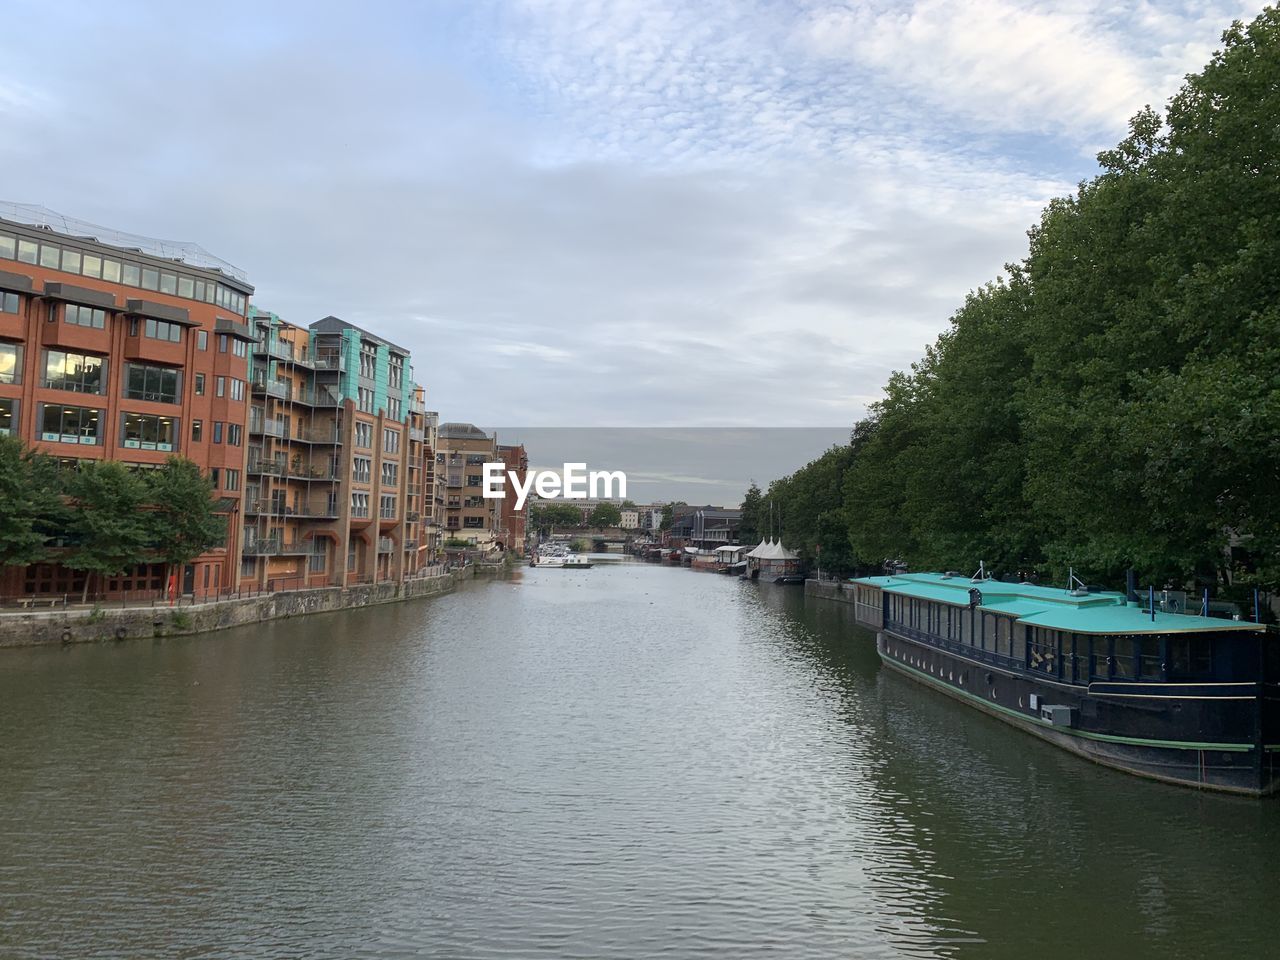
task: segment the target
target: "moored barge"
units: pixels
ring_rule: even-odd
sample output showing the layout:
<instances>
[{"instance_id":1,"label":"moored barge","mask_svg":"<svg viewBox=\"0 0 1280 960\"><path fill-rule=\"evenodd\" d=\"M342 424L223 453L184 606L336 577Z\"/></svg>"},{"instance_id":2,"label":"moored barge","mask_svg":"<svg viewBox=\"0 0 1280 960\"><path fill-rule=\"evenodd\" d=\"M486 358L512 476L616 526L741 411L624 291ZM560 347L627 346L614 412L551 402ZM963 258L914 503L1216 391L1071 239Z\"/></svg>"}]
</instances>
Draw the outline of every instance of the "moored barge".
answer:
<instances>
[{"instance_id":1,"label":"moored barge","mask_svg":"<svg viewBox=\"0 0 1280 960\"><path fill-rule=\"evenodd\" d=\"M997 582L987 578L934 573L901 573L854 580L856 620L877 633L877 651L887 665L1052 743L1100 763L1132 773L1179 784L1252 795L1274 794L1280 786L1280 640L1260 624L1164 612L1152 601L1134 600L1120 593Z\"/></svg>"}]
</instances>

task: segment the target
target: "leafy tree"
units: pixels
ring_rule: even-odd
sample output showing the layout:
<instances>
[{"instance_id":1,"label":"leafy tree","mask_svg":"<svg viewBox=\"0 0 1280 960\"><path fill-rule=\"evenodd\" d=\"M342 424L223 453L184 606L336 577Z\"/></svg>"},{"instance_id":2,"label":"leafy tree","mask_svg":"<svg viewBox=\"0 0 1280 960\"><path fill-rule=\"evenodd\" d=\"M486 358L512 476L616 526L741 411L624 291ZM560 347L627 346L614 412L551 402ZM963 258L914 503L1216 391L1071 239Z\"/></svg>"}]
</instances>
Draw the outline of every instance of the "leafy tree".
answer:
<instances>
[{"instance_id":1,"label":"leafy tree","mask_svg":"<svg viewBox=\"0 0 1280 960\"><path fill-rule=\"evenodd\" d=\"M582 525L582 514L580 508L568 503L540 503L529 507L529 522L535 530L548 530L553 527L578 526Z\"/></svg>"},{"instance_id":2,"label":"leafy tree","mask_svg":"<svg viewBox=\"0 0 1280 960\"><path fill-rule=\"evenodd\" d=\"M741 517L738 535L740 543L758 543L762 538L762 523L761 512L763 505L763 496L758 484L753 480L748 489L741 504Z\"/></svg>"},{"instance_id":3,"label":"leafy tree","mask_svg":"<svg viewBox=\"0 0 1280 960\"><path fill-rule=\"evenodd\" d=\"M49 557L48 543L61 531L58 515L62 508L55 472L47 458L28 450L18 437L0 436L0 566L22 566L43 561Z\"/></svg>"},{"instance_id":4,"label":"leafy tree","mask_svg":"<svg viewBox=\"0 0 1280 960\"><path fill-rule=\"evenodd\" d=\"M674 512L677 507L688 506L684 501L674 501L665 505L662 510L660 525L659 527L660 531L666 531L670 529L674 521Z\"/></svg>"},{"instance_id":5,"label":"leafy tree","mask_svg":"<svg viewBox=\"0 0 1280 960\"><path fill-rule=\"evenodd\" d=\"M598 529L618 526L621 522L621 510L617 505L609 502L600 502L592 511L589 518L589 525Z\"/></svg>"},{"instance_id":6,"label":"leafy tree","mask_svg":"<svg viewBox=\"0 0 1280 960\"><path fill-rule=\"evenodd\" d=\"M148 521L142 512L148 496L146 484L138 475L117 461L88 461L66 476L66 492L70 499L69 524L75 541L61 561L66 567L86 572L82 599L87 599L90 577L119 574L148 559Z\"/></svg>"},{"instance_id":7,"label":"leafy tree","mask_svg":"<svg viewBox=\"0 0 1280 960\"><path fill-rule=\"evenodd\" d=\"M161 468L146 474L147 497L152 507L144 515L148 536L158 559L167 564L171 577L176 567L184 565L225 540L226 520L214 512L213 485L193 461L172 455Z\"/></svg>"}]
</instances>

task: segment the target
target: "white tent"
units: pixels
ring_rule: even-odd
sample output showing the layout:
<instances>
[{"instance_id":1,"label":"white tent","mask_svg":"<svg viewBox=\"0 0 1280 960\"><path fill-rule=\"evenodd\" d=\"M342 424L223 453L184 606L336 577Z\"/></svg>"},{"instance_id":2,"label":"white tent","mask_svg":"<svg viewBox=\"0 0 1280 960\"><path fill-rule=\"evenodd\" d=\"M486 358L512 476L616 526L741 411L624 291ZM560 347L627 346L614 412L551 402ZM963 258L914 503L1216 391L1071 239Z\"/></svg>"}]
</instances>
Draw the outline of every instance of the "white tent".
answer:
<instances>
[{"instance_id":1,"label":"white tent","mask_svg":"<svg viewBox=\"0 0 1280 960\"><path fill-rule=\"evenodd\" d=\"M759 545L747 554L748 558L766 561L795 561L799 559L799 555L788 549L778 540L762 540Z\"/></svg>"}]
</instances>

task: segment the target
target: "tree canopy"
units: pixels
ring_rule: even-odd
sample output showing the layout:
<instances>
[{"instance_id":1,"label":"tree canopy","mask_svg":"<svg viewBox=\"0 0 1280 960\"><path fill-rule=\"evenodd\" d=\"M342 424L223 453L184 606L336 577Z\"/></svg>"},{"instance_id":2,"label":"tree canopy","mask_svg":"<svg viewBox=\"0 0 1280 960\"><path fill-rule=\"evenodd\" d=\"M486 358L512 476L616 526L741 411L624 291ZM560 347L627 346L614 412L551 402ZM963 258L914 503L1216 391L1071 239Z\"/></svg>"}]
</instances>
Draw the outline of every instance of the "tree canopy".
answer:
<instances>
[{"instance_id":1,"label":"tree canopy","mask_svg":"<svg viewBox=\"0 0 1280 960\"><path fill-rule=\"evenodd\" d=\"M869 568L895 558L918 568L988 568L1063 579L1068 565L1089 577L1116 582L1131 565L1152 582L1259 584L1274 590L1280 572L1280 256L1280 12L1269 7L1250 24L1233 24L1210 63L1185 83L1163 112L1146 109L1134 116L1124 141L1099 155L1100 172L1070 196L1051 201L1032 230L1027 258L969 296L919 362L893 375L846 448L837 448L771 487L765 496L781 504L783 540L802 551L821 546L824 568L835 528L844 531L845 560Z\"/></svg>"}]
</instances>

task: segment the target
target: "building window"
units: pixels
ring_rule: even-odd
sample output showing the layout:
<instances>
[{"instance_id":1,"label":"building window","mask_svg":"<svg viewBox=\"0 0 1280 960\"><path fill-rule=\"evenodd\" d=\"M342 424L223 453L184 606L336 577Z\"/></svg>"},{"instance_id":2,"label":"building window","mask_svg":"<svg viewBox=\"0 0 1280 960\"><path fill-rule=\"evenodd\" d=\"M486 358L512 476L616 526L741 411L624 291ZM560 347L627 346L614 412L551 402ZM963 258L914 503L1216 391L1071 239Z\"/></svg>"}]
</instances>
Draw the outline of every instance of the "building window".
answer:
<instances>
[{"instance_id":1,"label":"building window","mask_svg":"<svg viewBox=\"0 0 1280 960\"><path fill-rule=\"evenodd\" d=\"M399 398L389 397L387 403L387 415L390 419L398 421L402 420L401 411L401 401Z\"/></svg>"},{"instance_id":2,"label":"building window","mask_svg":"<svg viewBox=\"0 0 1280 960\"><path fill-rule=\"evenodd\" d=\"M388 453L398 453L400 444L400 431L389 428L384 428L384 442L383 440L384 451Z\"/></svg>"},{"instance_id":3,"label":"building window","mask_svg":"<svg viewBox=\"0 0 1280 960\"><path fill-rule=\"evenodd\" d=\"M213 444L222 444L223 442L224 422L219 421L215 421L213 429Z\"/></svg>"},{"instance_id":4,"label":"building window","mask_svg":"<svg viewBox=\"0 0 1280 960\"><path fill-rule=\"evenodd\" d=\"M135 363L127 363L126 368L126 379L125 398L165 403L177 403L179 399L180 371L175 368Z\"/></svg>"},{"instance_id":5,"label":"building window","mask_svg":"<svg viewBox=\"0 0 1280 960\"><path fill-rule=\"evenodd\" d=\"M401 389L403 382L403 373L404 357L393 354L389 359L388 379L389 387L395 389Z\"/></svg>"},{"instance_id":6,"label":"building window","mask_svg":"<svg viewBox=\"0 0 1280 960\"><path fill-rule=\"evenodd\" d=\"M205 374L201 373L194 374L194 391L196 396L203 396L205 392Z\"/></svg>"},{"instance_id":7,"label":"building window","mask_svg":"<svg viewBox=\"0 0 1280 960\"><path fill-rule=\"evenodd\" d=\"M105 313L103 309L87 307L75 304L67 304L64 309L64 319L66 323L90 328L101 329L105 328Z\"/></svg>"},{"instance_id":8,"label":"building window","mask_svg":"<svg viewBox=\"0 0 1280 960\"><path fill-rule=\"evenodd\" d=\"M384 495L380 497L380 519L394 519L396 515L396 497L393 495Z\"/></svg>"},{"instance_id":9,"label":"building window","mask_svg":"<svg viewBox=\"0 0 1280 960\"><path fill-rule=\"evenodd\" d=\"M238 339L234 339L232 345L233 354L238 357L247 357L248 353L248 345L245 341Z\"/></svg>"},{"instance_id":10,"label":"building window","mask_svg":"<svg viewBox=\"0 0 1280 960\"><path fill-rule=\"evenodd\" d=\"M182 326L178 324L146 317L144 332L147 337L176 343L181 341Z\"/></svg>"},{"instance_id":11,"label":"building window","mask_svg":"<svg viewBox=\"0 0 1280 960\"><path fill-rule=\"evenodd\" d=\"M18 261L35 265L37 261L38 245L32 241L21 239L18 241L17 254Z\"/></svg>"},{"instance_id":12,"label":"building window","mask_svg":"<svg viewBox=\"0 0 1280 960\"><path fill-rule=\"evenodd\" d=\"M241 424L227 423L227 444L235 446L240 446L242 442L242 428Z\"/></svg>"},{"instance_id":13,"label":"building window","mask_svg":"<svg viewBox=\"0 0 1280 960\"><path fill-rule=\"evenodd\" d=\"M200 442L202 439L202 420L192 420L192 434L191 438L193 442Z\"/></svg>"},{"instance_id":14,"label":"building window","mask_svg":"<svg viewBox=\"0 0 1280 960\"><path fill-rule=\"evenodd\" d=\"M159 284L159 271L155 269L143 267L141 274L141 287L146 290L157 291Z\"/></svg>"},{"instance_id":15,"label":"building window","mask_svg":"<svg viewBox=\"0 0 1280 960\"><path fill-rule=\"evenodd\" d=\"M221 353L226 353L228 345L228 336L225 334L218 334L218 351Z\"/></svg>"},{"instance_id":16,"label":"building window","mask_svg":"<svg viewBox=\"0 0 1280 960\"><path fill-rule=\"evenodd\" d=\"M225 469L223 473L223 489L227 491L238 491L240 486L240 471L237 469Z\"/></svg>"},{"instance_id":17,"label":"building window","mask_svg":"<svg viewBox=\"0 0 1280 960\"><path fill-rule=\"evenodd\" d=\"M61 267L62 271L78 274L81 272L81 254L79 250L64 249L62 252L62 262Z\"/></svg>"},{"instance_id":18,"label":"building window","mask_svg":"<svg viewBox=\"0 0 1280 960\"><path fill-rule=\"evenodd\" d=\"M21 299L19 294L11 292L0 292L0 312L14 314L20 313Z\"/></svg>"},{"instance_id":19,"label":"building window","mask_svg":"<svg viewBox=\"0 0 1280 960\"><path fill-rule=\"evenodd\" d=\"M100 443L101 429L101 411L96 409L64 406L57 404L44 404L41 414L41 439L45 441L96 445Z\"/></svg>"},{"instance_id":20,"label":"building window","mask_svg":"<svg viewBox=\"0 0 1280 960\"><path fill-rule=\"evenodd\" d=\"M384 461L381 464L381 483L385 486L393 486L397 485L398 479L398 463Z\"/></svg>"},{"instance_id":21,"label":"building window","mask_svg":"<svg viewBox=\"0 0 1280 960\"><path fill-rule=\"evenodd\" d=\"M225 396L226 378L222 376L215 377L215 396L221 398Z\"/></svg>"},{"instance_id":22,"label":"building window","mask_svg":"<svg viewBox=\"0 0 1280 960\"><path fill-rule=\"evenodd\" d=\"M357 387L357 404L358 408L361 412L370 413L374 412L374 390L363 387Z\"/></svg>"},{"instance_id":23,"label":"building window","mask_svg":"<svg viewBox=\"0 0 1280 960\"><path fill-rule=\"evenodd\" d=\"M353 517L362 518L369 518L369 494L365 493L353 492L351 496L351 513Z\"/></svg>"},{"instance_id":24,"label":"building window","mask_svg":"<svg viewBox=\"0 0 1280 960\"><path fill-rule=\"evenodd\" d=\"M125 262L122 268L122 282L126 285L135 287L140 286L140 267L136 264Z\"/></svg>"},{"instance_id":25,"label":"building window","mask_svg":"<svg viewBox=\"0 0 1280 960\"><path fill-rule=\"evenodd\" d=\"M41 244L40 251L40 266L58 270L60 266L60 247L49 244Z\"/></svg>"},{"instance_id":26,"label":"building window","mask_svg":"<svg viewBox=\"0 0 1280 960\"><path fill-rule=\"evenodd\" d=\"M98 356L52 350L47 350L46 354L45 377L44 384L46 388L93 394L102 394L106 379L106 360Z\"/></svg>"},{"instance_id":27,"label":"building window","mask_svg":"<svg viewBox=\"0 0 1280 960\"><path fill-rule=\"evenodd\" d=\"M14 421L17 415L19 401L11 398L0 398L0 435L10 435L14 429Z\"/></svg>"},{"instance_id":28,"label":"building window","mask_svg":"<svg viewBox=\"0 0 1280 960\"><path fill-rule=\"evenodd\" d=\"M201 351L206 351L208 344L208 335L207 331L201 330L197 332L197 348Z\"/></svg>"},{"instance_id":29,"label":"building window","mask_svg":"<svg viewBox=\"0 0 1280 960\"><path fill-rule=\"evenodd\" d=\"M480 517L465 517L463 520L463 524L464 528L473 529L484 529L484 518Z\"/></svg>"},{"instance_id":30,"label":"building window","mask_svg":"<svg viewBox=\"0 0 1280 960\"><path fill-rule=\"evenodd\" d=\"M360 421L356 421L354 429L354 442L356 447L368 449L372 446L372 424Z\"/></svg>"},{"instance_id":31,"label":"building window","mask_svg":"<svg viewBox=\"0 0 1280 960\"><path fill-rule=\"evenodd\" d=\"M245 394L245 382L235 378L231 378L231 399L234 401L243 401Z\"/></svg>"},{"instance_id":32,"label":"building window","mask_svg":"<svg viewBox=\"0 0 1280 960\"><path fill-rule=\"evenodd\" d=\"M161 273L160 278L159 292L170 295L177 295L177 278L175 274L167 273Z\"/></svg>"},{"instance_id":33,"label":"building window","mask_svg":"<svg viewBox=\"0 0 1280 960\"><path fill-rule=\"evenodd\" d=\"M0 233L0 258L13 260L16 255L16 240L12 235Z\"/></svg>"},{"instance_id":34,"label":"building window","mask_svg":"<svg viewBox=\"0 0 1280 960\"><path fill-rule=\"evenodd\" d=\"M466 478L466 484L470 487L478 487L482 485L482 475L476 474L468 474Z\"/></svg>"},{"instance_id":35,"label":"building window","mask_svg":"<svg viewBox=\"0 0 1280 960\"><path fill-rule=\"evenodd\" d=\"M353 457L353 481L361 483L370 483L371 479L371 471L372 459L364 457Z\"/></svg>"},{"instance_id":36,"label":"building window","mask_svg":"<svg viewBox=\"0 0 1280 960\"><path fill-rule=\"evenodd\" d=\"M14 343L0 342L0 384L20 384L22 368L22 346Z\"/></svg>"},{"instance_id":37,"label":"building window","mask_svg":"<svg viewBox=\"0 0 1280 960\"><path fill-rule=\"evenodd\" d=\"M171 451L175 448L177 420L171 417L132 413L124 413L122 417L122 434L124 447L148 450Z\"/></svg>"},{"instance_id":38,"label":"building window","mask_svg":"<svg viewBox=\"0 0 1280 960\"><path fill-rule=\"evenodd\" d=\"M368 379L374 379L376 375L377 361L377 350L376 345L362 341L359 350L359 376Z\"/></svg>"}]
</instances>

